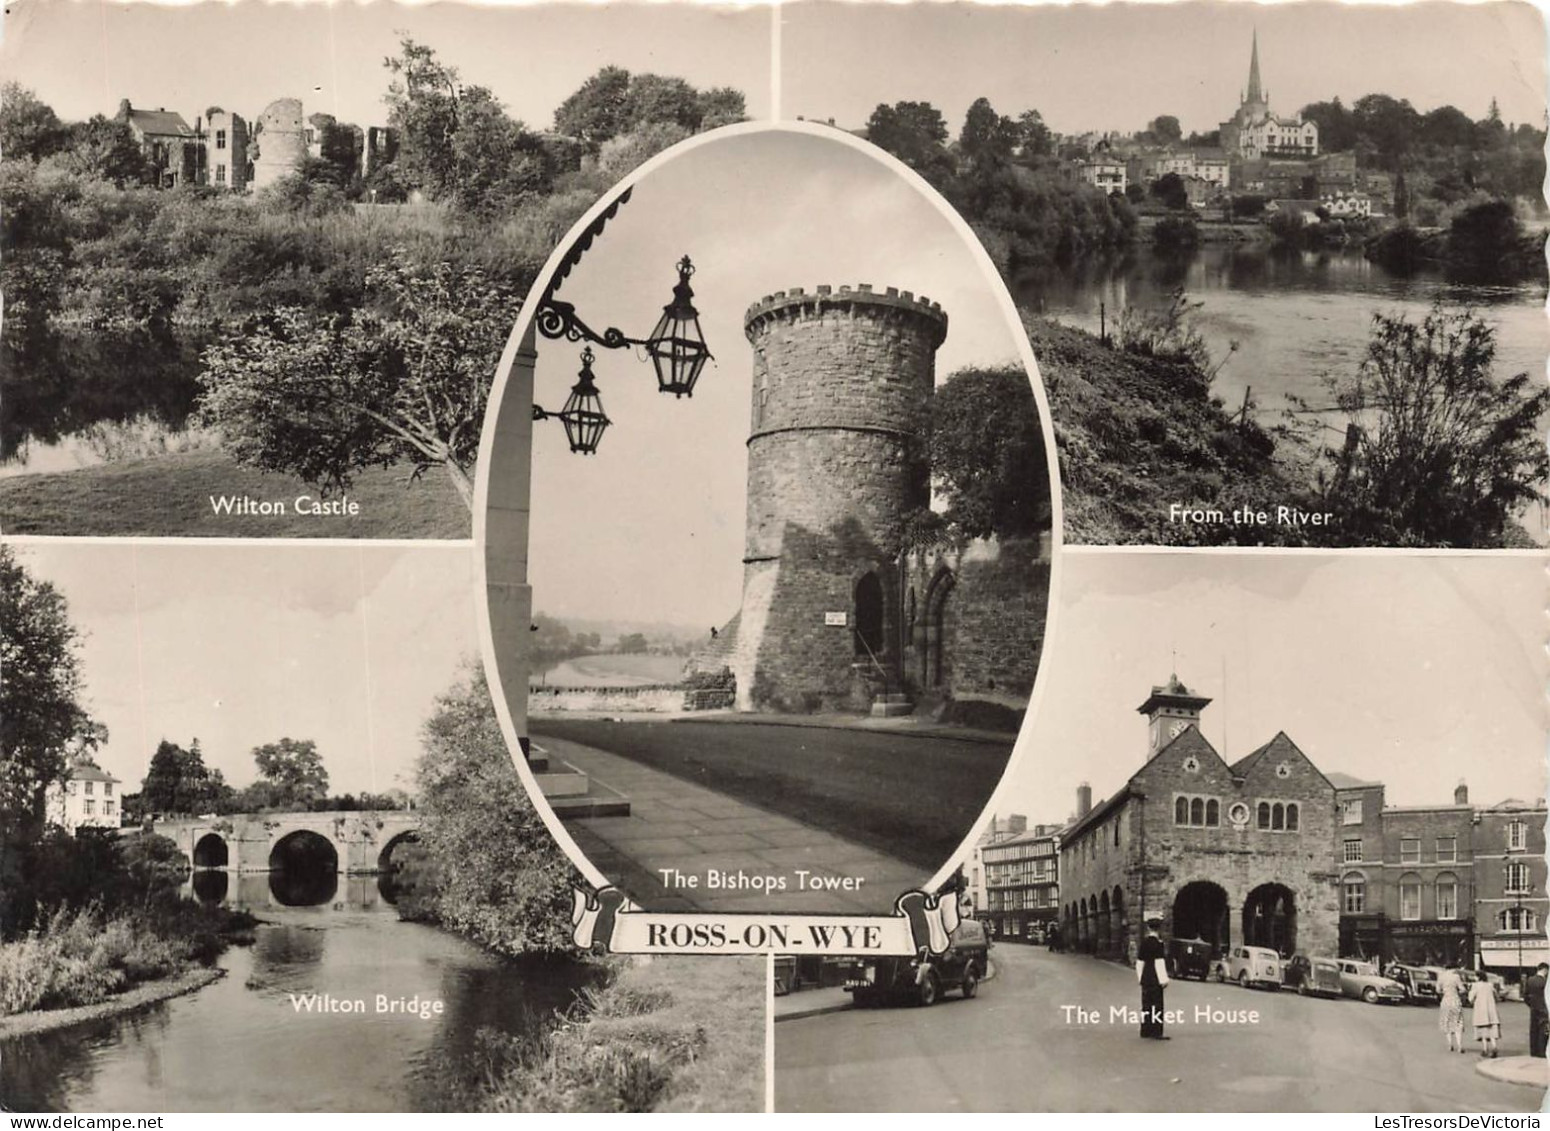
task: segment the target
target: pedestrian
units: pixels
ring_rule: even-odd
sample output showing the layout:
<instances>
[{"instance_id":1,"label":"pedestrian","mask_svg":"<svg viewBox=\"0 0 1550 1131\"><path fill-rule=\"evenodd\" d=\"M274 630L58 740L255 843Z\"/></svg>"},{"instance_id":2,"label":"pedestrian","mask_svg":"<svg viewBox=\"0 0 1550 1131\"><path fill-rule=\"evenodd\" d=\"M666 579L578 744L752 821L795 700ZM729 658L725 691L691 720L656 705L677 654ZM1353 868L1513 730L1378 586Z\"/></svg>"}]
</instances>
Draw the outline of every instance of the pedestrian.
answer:
<instances>
[{"instance_id":1,"label":"pedestrian","mask_svg":"<svg viewBox=\"0 0 1550 1131\"><path fill-rule=\"evenodd\" d=\"M1470 987L1469 1000L1471 1005L1476 1036L1482 1045L1481 1057L1497 1058L1498 1046L1501 1028L1494 987L1482 976Z\"/></svg>"},{"instance_id":2,"label":"pedestrian","mask_svg":"<svg viewBox=\"0 0 1550 1131\"><path fill-rule=\"evenodd\" d=\"M1546 999L1547 977L1550 973L1550 963L1540 962L1533 974L1526 981L1524 988L1524 997L1529 1009L1529 1030L1530 1056L1537 1058L1547 1058L1547 1045L1550 1041L1550 1011Z\"/></svg>"},{"instance_id":3,"label":"pedestrian","mask_svg":"<svg viewBox=\"0 0 1550 1131\"><path fill-rule=\"evenodd\" d=\"M1438 1026L1446 1035L1450 1052L1464 1053L1464 988L1462 976L1458 970L1450 968L1441 970L1437 984L1440 1008Z\"/></svg>"},{"instance_id":4,"label":"pedestrian","mask_svg":"<svg viewBox=\"0 0 1550 1131\"><path fill-rule=\"evenodd\" d=\"M1164 1032L1164 990L1169 981L1166 965L1165 947L1159 933L1164 922L1159 915L1146 917L1147 934L1140 942L1137 953L1136 970L1141 990L1141 1019L1140 1036L1145 1039L1164 1040L1171 1039Z\"/></svg>"}]
</instances>

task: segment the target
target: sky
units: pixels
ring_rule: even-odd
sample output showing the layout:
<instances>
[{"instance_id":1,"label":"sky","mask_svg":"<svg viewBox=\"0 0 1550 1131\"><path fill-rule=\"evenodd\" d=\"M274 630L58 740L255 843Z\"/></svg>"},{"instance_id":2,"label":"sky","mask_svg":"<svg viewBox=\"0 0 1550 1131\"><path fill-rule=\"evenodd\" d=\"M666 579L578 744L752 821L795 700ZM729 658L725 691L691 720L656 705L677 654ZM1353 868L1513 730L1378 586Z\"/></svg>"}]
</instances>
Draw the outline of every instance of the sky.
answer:
<instances>
[{"instance_id":1,"label":"sky","mask_svg":"<svg viewBox=\"0 0 1550 1131\"><path fill-rule=\"evenodd\" d=\"M597 329L610 324L637 338L647 335L672 295L675 262L687 252L697 268L692 281L705 339L716 360L707 365L692 398L677 400L657 392L651 365L628 351L599 351L593 367L611 425L595 456L571 455L558 420L535 424L530 571L535 609L548 614L664 621L708 628L723 625L740 606L752 357L742 326L747 307L773 291L871 283L878 292L892 286L937 300L949 316L948 335L937 356L937 380L971 364L1017 363L1021 331L1010 327L989 279L952 223L910 183L838 132L809 126L814 132L766 131L725 137L694 148L648 173L557 293ZM560 410L579 369L580 346L540 340L535 401L549 410Z\"/></svg>"},{"instance_id":2,"label":"sky","mask_svg":"<svg viewBox=\"0 0 1550 1131\"><path fill-rule=\"evenodd\" d=\"M997 813L1023 813L1031 823L1060 822L1074 814L1076 786L1089 781L1095 801L1112 795L1145 761L1148 721L1135 710L1174 671L1189 688L1214 700L1202 714L1202 734L1231 763L1284 731L1321 770L1384 782L1392 805L1448 804L1462 777L1475 804L1544 797L1546 774L1546 575L1543 560L1530 554L1425 556L1395 553L1067 553L1047 654L1027 748L995 805Z\"/></svg>"},{"instance_id":3,"label":"sky","mask_svg":"<svg viewBox=\"0 0 1550 1131\"><path fill-rule=\"evenodd\" d=\"M57 540L16 545L17 557L36 578L52 582L67 600L69 618L83 636L80 658L87 712L108 727L109 741L96 755L99 764L135 792L161 739L186 747L197 737L206 765L220 769L228 783L241 787L256 778L252 748L286 737L317 742L334 793L412 789L420 729L436 699L458 680L463 659L477 655L472 553L466 546L321 545L302 541L237 544L169 542L96 542Z\"/></svg>"},{"instance_id":4,"label":"sky","mask_svg":"<svg viewBox=\"0 0 1550 1131\"><path fill-rule=\"evenodd\" d=\"M82 0L13 0L8 4L0 62L6 76L32 89L67 121L115 112L122 97L139 107L179 110L189 122L214 104L253 120L274 98L301 97L306 113L325 112L362 126L387 124L383 97L390 79L382 60L397 53L402 32L435 49L440 59L460 70L463 83L489 87L513 115L537 130L550 127L556 107L605 64L682 77L700 87L733 86L746 94L750 115L768 116L771 60L768 11L680 5L538 5L520 8L451 4L208 3L181 7Z\"/></svg>"},{"instance_id":5,"label":"sky","mask_svg":"<svg viewBox=\"0 0 1550 1131\"><path fill-rule=\"evenodd\" d=\"M1213 130L1235 110L1247 80L1252 34L1258 29L1262 80L1274 111L1290 115L1308 103L1340 97L1346 105L1374 91L1408 99L1422 112L1449 103L1475 118L1484 117L1494 95L1506 120L1542 125L1546 106L1546 36L1542 16L1528 3L1368 5L1293 3L1267 5L1242 3L1047 6L943 4L799 4L786 8L782 36L784 112L853 127L864 124L877 103L928 101L941 110L955 136L969 105L981 95L1009 117L1034 107L1056 131L1139 130L1160 113L1178 117L1185 132Z\"/></svg>"}]
</instances>

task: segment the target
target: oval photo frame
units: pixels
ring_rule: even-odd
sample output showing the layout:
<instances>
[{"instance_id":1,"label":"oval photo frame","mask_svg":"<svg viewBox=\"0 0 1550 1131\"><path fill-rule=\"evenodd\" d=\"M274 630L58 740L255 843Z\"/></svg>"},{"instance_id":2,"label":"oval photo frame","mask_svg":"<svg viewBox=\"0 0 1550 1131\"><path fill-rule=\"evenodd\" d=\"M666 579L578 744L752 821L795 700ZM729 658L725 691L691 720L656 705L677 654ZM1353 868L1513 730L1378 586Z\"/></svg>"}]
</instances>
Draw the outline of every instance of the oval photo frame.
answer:
<instances>
[{"instance_id":1,"label":"oval photo frame","mask_svg":"<svg viewBox=\"0 0 1550 1131\"><path fill-rule=\"evenodd\" d=\"M589 884L616 888L647 912L889 915L903 891L962 891L961 865L1024 750L1043 681L1036 674L1053 632L1060 566L1060 492L1051 415L1033 353L1006 285L967 224L921 177L889 155L831 126L745 123L689 138L635 169L577 222L536 279L499 363L483 428L474 504L483 658L500 726L537 812ZM987 484L990 457L1003 461L1002 482ZM539 676L534 655L560 666Z\"/></svg>"}]
</instances>

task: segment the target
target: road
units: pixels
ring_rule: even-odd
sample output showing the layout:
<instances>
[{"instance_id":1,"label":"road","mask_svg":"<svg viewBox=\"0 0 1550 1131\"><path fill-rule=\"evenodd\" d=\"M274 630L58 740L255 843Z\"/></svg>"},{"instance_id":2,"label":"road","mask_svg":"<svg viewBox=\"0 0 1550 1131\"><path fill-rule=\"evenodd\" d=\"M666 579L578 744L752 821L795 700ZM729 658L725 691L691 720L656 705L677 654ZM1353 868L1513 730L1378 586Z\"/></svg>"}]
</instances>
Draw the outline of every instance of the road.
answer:
<instances>
[{"instance_id":1,"label":"road","mask_svg":"<svg viewBox=\"0 0 1550 1131\"><path fill-rule=\"evenodd\" d=\"M1354 1000L1321 1000L1224 985L1173 982L1165 1006L1192 1017L1196 1007L1259 1013L1259 1020L1235 1024L1189 1023L1171 1025L1169 1042L1142 1041L1135 1025L1107 1021L1110 1005L1139 1006L1133 974L1119 965L1006 943L991 953L998 972L971 1002L952 995L932 1008L855 1009L775 1024L776 1109L782 1111L1255 1111L1538 1112L1542 1096L1539 1090L1490 1080L1474 1072L1477 1054L1448 1053L1433 1007L1372 1006ZM1521 1003L1503 1003L1504 1056L1526 1053L1527 1012ZM1096 1010L1101 1020L1090 1026L1067 1021L1067 1005Z\"/></svg>"}]
</instances>

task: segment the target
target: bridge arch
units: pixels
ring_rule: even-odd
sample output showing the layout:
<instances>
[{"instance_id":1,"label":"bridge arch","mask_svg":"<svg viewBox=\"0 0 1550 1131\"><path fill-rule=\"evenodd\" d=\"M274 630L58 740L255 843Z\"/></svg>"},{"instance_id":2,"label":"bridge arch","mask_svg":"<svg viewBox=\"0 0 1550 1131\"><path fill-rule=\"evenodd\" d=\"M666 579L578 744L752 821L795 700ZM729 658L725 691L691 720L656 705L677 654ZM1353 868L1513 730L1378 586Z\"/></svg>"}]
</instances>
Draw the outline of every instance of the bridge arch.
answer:
<instances>
[{"instance_id":1,"label":"bridge arch","mask_svg":"<svg viewBox=\"0 0 1550 1131\"><path fill-rule=\"evenodd\" d=\"M405 843L418 844L420 840L418 830L412 828L401 831L386 841L378 855L377 862L377 871L382 872L391 872L397 868L392 859L396 849Z\"/></svg>"},{"instance_id":2,"label":"bridge arch","mask_svg":"<svg viewBox=\"0 0 1550 1131\"><path fill-rule=\"evenodd\" d=\"M284 834L274 841L269 856L271 894L284 906L314 906L331 901L337 891L340 856L335 844L321 832L307 828L299 828Z\"/></svg>"},{"instance_id":3,"label":"bridge arch","mask_svg":"<svg viewBox=\"0 0 1550 1131\"><path fill-rule=\"evenodd\" d=\"M192 863L195 868L226 868L229 864L230 857L228 843L219 833L212 831L201 835L194 844L192 854Z\"/></svg>"}]
</instances>

